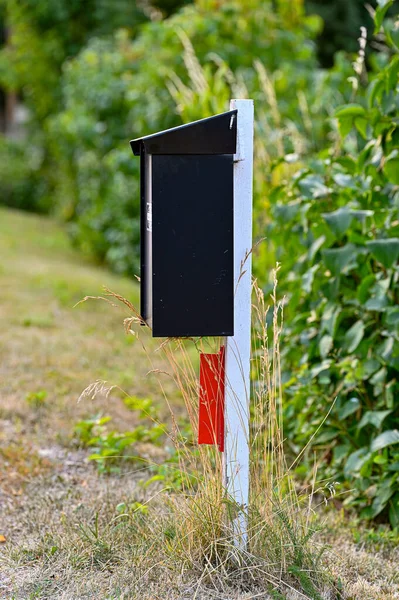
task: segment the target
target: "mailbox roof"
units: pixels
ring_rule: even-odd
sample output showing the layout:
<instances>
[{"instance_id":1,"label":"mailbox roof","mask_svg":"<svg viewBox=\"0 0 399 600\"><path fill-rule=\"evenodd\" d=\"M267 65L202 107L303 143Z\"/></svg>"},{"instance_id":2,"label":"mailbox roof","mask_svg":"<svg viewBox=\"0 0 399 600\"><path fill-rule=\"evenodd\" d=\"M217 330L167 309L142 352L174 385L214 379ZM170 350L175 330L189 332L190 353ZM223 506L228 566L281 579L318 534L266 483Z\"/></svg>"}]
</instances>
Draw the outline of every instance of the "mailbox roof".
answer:
<instances>
[{"instance_id":1,"label":"mailbox roof","mask_svg":"<svg viewBox=\"0 0 399 600\"><path fill-rule=\"evenodd\" d=\"M173 128L130 141L132 150L135 155L140 155L142 149L149 154L159 154L163 155L174 154L184 155L189 154L199 155L236 154L237 122L237 110L232 110L224 113Z\"/></svg>"}]
</instances>

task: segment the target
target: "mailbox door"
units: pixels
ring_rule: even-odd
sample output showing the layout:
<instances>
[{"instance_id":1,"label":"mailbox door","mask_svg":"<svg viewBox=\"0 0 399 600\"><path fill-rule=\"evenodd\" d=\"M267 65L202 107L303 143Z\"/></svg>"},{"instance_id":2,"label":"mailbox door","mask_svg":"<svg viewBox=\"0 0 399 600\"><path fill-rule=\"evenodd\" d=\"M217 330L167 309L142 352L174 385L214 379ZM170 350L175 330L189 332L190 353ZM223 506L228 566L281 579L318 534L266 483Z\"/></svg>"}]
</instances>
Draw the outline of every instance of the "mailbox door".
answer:
<instances>
[{"instance_id":1,"label":"mailbox door","mask_svg":"<svg viewBox=\"0 0 399 600\"><path fill-rule=\"evenodd\" d=\"M225 336L234 334L233 311L233 155L152 155L151 181L152 201L152 259L151 272L152 318L153 336L159 337Z\"/></svg>"}]
</instances>

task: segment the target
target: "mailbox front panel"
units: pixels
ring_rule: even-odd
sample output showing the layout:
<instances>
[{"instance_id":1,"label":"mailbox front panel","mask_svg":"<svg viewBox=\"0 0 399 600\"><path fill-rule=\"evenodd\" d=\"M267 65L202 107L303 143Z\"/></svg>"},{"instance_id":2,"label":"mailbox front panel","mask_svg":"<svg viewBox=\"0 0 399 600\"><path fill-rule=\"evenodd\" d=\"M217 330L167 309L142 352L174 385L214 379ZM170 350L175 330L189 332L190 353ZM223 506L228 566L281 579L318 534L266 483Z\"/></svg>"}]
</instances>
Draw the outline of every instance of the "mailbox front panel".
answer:
<instances>
[{"instance_id":1,"label":"mailbox front panel","mask_svg":"<svg viewBox=\"0 0 399 600\"><path fill-rule=\"evenodd\" d=\"M152 261L151 269L147 267L144 276L152 278L151 286L146 287L152 296L152 321L153 335L157 337L229 336L234 335L233 303L233 155L152 155L151 175L152 215Z\"/></svg>"}]
</instances>

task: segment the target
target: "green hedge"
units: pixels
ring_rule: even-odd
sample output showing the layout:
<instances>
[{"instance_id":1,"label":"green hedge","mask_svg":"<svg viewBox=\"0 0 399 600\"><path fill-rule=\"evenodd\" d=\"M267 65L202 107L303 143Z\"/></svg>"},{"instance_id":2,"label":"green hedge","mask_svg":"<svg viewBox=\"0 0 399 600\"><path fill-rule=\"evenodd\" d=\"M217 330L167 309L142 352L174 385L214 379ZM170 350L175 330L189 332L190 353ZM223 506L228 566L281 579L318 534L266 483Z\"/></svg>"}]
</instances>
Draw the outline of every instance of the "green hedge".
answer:
<instances>
[{"instance_id":1,"label":"green hedge","mask_svg":"<svg viewBox=\"0 0 399 600\"><path fill-rule=\"evenodd\" d=\"M352 79L353 102L339 107L335 114L342 141L339 147L332 147L318 154L305 166L296 171L286 183L274 188L270 199L274 218L267 231L276 248L276 258L281 261L280 280L287 293L286 324L283 345L283 356L285 389L290 399L286 411L286 430L295 454L307 443L309 462L299 469L305 475L310 470L315 450L319 461L318 477L345 484L343 489L352 489L341 499L359 509L363 517L389 519L392 526L399 527L399 169L399 97L397 91L399 71L399 37L397 25L389 21L385 25L386 38L391 50L378 58L377 75L370 77L365 96L356 92L357 78ZM377 19L382 19L383 7L377 13Z\"/></svg>"}]
</instances>

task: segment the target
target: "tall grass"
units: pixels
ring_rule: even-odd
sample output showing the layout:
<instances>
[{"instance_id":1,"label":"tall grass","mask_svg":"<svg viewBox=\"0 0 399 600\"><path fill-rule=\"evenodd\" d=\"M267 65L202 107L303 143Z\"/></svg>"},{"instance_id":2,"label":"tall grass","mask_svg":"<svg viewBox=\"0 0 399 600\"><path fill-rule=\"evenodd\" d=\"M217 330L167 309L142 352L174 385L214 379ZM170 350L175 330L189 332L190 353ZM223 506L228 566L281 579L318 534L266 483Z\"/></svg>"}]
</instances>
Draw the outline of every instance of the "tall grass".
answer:
<instances>
[{"instance_id":1,"label":"tall grass","mask_svg":"<svg viewBox=\"0 0 399 600\"><path fill-rule=\"evenodd\" d=\"M285 458L282 416L282 393L279 344L283 323L283 302L277 298L277 270L275 270L273 292L268 303L255 281L253 285L253 312L251 372L250 475L250 499L248 507L238 506L226 493L222 484L222 455L216 446L197 445L195 441L198 424L199 387L198 366L200 352L217 351L224 340L214 338L186 339L167 339L159 345L158 352L164 353L170 366L170 374L182 396L193 433L191 438L180 430L172 405L168 402L171 426L167 434L175 445L178 461L177 469L183 473L181 490L164 490L161 519L159 499L153 509L158 515L151 520L151 527L141 534L153 537L157 553L168 567L197 577L199 590L210 586L222 594L245 591L254 594L274 593L276 598L292 597L317 599L334 597L333 588L321 565L322 549L315 541L311 508L307 498L299 498ZM125 304L132 313L125 321L126 331L136 336L145 347L145 332L137 311L127 300L109 291L107 297ZM232 522L241 510L248 519L248 542L245 548L236 546ZM155 368L161 387L163 374L157 372ZM154 357L147 353L151 363Z\"/></svg>"}]
</instances>

